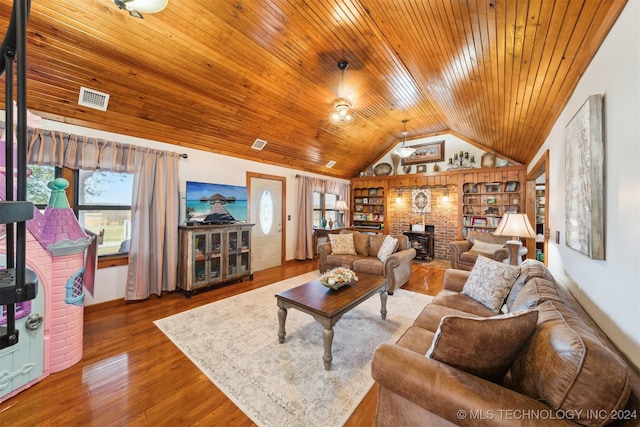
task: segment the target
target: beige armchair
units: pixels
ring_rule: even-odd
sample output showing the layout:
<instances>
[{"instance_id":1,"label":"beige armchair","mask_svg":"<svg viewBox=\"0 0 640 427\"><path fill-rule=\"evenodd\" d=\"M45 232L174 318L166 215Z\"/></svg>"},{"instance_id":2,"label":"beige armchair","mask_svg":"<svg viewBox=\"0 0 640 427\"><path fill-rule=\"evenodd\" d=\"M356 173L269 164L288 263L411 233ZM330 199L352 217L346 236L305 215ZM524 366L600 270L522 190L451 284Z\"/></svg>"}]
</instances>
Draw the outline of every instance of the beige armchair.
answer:
<instances>
[{"instance_id":1,"label":"beige armchair","mask_svg":"<svg viewBox=\"0 0 640 427\"><path fill-rule=\"evenodd\" d=\"M451 256L451 264L452 268L470 271L474 266L478 256L484 256L499 261L503 261L509 257L508 250L505 245L510 238L506 236L496 236L491 233L472 231L467 232L466 240L450 242L449 245Z\"/></svg>"}]
</instances>

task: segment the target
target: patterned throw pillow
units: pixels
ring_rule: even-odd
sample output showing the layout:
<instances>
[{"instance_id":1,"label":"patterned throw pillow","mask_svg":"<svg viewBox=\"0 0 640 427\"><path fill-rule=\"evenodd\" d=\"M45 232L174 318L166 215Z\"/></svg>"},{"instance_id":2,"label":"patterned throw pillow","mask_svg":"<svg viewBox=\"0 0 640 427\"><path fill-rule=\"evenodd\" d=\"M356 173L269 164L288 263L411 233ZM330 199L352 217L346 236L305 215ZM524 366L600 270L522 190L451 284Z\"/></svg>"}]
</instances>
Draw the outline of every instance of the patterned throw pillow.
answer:
<instances>
[{"instance_id":1,"label":"patterned throw pillow","mask_svg":"<svg viewBox=\"0 0 640 427\"><path fill-rule=\"evenodd\" d=\"M337 255L357 255L355 248L353 234L349 233L349 234L328 234L331 244L331 253Z\"/></svg>"},{"instance_id":2,"label":"patterned throw pillow","mask_svg":"<svg viewBox=\"0 0 640 427\"><path fill-rule=\"evenodd\" d=\"M533 309L508 314L482 318L449 315L442 317L431 346L425 356L491 381L500 381L506 374L522 347L535 330L539 312Z\"/></svg>"},{"instance_id":3,"label":"patterned throw pillow","mask_svg":"<svg viewBox=\"0 0 640 427\"><path fill-rule=\"evenodd\" d=\"M398 246L398 239L392 237L387 235L384 240L377 255L378 259L384 263L390 255L394 253Z\"/></svg>"},{"instance_id":4,"label":"patterned throw pillow","mask_svg":"<svg viewBox=\"0 0 640 427\"><path fill-rule=\"evenodd\" d=\"M508 265L485 257L478 257L461 292L467 295L478 301L496 313L499 312L510 290L520 273L520 267Z\"/></svg>"}]
</instances>

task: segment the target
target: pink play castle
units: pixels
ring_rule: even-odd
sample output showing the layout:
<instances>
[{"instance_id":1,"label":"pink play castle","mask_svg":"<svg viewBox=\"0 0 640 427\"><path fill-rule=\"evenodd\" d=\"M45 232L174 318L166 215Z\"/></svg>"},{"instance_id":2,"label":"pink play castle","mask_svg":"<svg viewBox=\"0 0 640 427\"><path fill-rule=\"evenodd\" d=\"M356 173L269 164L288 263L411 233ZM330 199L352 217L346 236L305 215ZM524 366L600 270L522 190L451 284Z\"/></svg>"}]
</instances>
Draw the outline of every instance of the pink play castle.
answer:
<instances>
[{"instance_id":1,"label":"pink play castle","mask_svg":"<svg viewBox=\"0 0 640 427\"><path fill-rule=\"evenodd\" d=\"M27 222L27 231L26 267L38 276L38 293L35 299L16 305L16 327L19 331L19 344L0 349L0 403L36 383L50 374L64 370L81 360L83 349L83 308L85 275L94 273L95 262L85 263L85 251L94 238L87 235L81 227L68 203L64 190L70 185L66 180L59 178L48 184L52 192L48 205L43 213L34 208L34 217ZM4 186L4 174L0 174L0 197L5 201ZM0 324L6 323L6 306L0 306ZM0 244L0 259L2 265L6 266L5 248ZM5 238L3 230L0 240Z\"/></svg>"}]
</instances>

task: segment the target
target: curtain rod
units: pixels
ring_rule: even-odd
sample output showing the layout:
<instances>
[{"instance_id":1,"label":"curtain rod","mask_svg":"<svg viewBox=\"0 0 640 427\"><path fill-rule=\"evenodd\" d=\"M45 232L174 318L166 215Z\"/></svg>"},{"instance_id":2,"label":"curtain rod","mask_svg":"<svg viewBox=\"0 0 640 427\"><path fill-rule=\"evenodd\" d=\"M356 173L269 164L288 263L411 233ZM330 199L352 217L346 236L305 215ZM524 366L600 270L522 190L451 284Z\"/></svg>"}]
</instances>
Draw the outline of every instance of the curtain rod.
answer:
<instances>
[{"instance_id":1,"label":"curtain rod","mask_svg":"<svg viewBox=\"0 0 640 427\"><path fill-rule=\"evenodd\" d=\"M188 154L183 153L178 155L181 156L179 157L186 159L188 158Z\"/></svg>"}]
</instances>

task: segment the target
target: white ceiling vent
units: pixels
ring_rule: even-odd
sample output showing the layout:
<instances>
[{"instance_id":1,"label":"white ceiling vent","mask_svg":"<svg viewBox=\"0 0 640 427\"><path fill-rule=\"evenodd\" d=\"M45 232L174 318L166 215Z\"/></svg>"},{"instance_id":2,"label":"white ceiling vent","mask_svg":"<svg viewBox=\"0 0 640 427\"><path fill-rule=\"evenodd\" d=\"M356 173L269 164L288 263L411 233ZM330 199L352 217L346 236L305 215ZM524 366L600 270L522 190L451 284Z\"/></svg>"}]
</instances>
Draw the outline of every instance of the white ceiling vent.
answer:
<instances>
[{"instance_id":1,"label":"white ceiling vent","mask_svg":"<svg viewBox=\"0 0 640 427\"><path fill-rule=\"evenodd\" d=\"M89 88L81 87L80 90L78 103L79 105L103 111L106 111L108 104L110 95L105 93L100 92Z\"/></svg>"},{"instance_id":2,"label":"white ceiling vent","mask_svg":"<svg viewBox=\"0 0 640 427\"><path fill-rule=\"evenodd\" d=\"M326 164L327 169L328 168L332 168L336 163L336 162L332 160L330 161Z\"/></svg>"},{"instance_id":3,"label":"white ceiling vent","mask_svg":"<svg viewBox=\"0 0 640 427\"><path fill-rule=\"evenodd\" d=\"M251 147L252 149L260 151L266 146L267 142L267 141L259 139L256 139L252 145Z\"/></svg>"}]
</instances>

